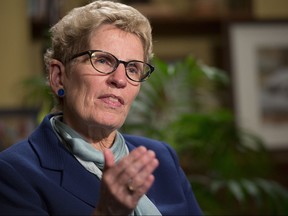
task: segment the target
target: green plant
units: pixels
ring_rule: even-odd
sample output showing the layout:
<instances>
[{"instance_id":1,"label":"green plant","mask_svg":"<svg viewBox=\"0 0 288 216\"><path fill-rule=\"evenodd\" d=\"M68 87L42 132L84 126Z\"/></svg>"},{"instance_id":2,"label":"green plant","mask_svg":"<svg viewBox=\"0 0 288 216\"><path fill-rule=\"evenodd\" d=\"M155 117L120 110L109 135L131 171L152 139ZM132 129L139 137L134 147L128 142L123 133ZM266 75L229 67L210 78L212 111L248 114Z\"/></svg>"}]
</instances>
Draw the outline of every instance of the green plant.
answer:
<instances>
[{"instance_id":1,"label":"green plant","mask_svg":"<svg viewBox=\"0 0 288 216\"><path fill-rule=\"evenodd\" d=\"M156 70L147 82L143 84L139 95L134 104L123 128L123 132L138 134L166 141L177 150L182 165L191 182L198 200L201 206L206 214L226 214L233 215L269 214L278 215L287 213L288 195L287 190L276 182L268 179L273 165L269 161L269 154L266 150L261 139L245 130L236 126L233 114L231 110L222 106L221 99L229 84L229 80L224 71L205 65L190 56L184 59L170 64L155 58L154 63Z\"/></svg>"},{"instance_id":2,"label":"green plant","mask_svg":"<svg viewBox=\"0 0 288 216\"><path fill-rule=\"evenodd\" d=\"M38 122L40 122L46 114L50 112L53 106L53 97L50 88L47 84L46 76L42 75L37 75L39 76L33 76L24 80L22 84L25 89L26 93L26 95L24 98L23 102L27 105L35 107L39 110L38 115Z\"/></svg>"}]
</instances>

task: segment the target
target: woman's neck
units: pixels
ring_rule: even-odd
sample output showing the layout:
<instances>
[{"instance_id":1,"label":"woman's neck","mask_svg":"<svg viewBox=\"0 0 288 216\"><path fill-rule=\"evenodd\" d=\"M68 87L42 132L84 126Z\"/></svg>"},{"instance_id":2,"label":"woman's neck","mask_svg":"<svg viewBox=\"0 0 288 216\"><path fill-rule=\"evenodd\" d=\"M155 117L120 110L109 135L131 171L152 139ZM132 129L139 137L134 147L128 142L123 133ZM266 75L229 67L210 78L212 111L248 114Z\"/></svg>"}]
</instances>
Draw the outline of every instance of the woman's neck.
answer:
<instances>
[{"instance_id":1,"label":"woman's neck","mask_svg":"<svg viewBox=\"0 0 288 216\"><path fill-rule=\"evenodd\" d=\"M64 119L62 121L78 133L89 143L95 148L100 151L102 151L107 148L109 148L113 145L116 135L117 131L116 130L112 130L106 129L102 127L93 126L76 124L74 125L70 122Z\"/></svg>"}]
</instances>

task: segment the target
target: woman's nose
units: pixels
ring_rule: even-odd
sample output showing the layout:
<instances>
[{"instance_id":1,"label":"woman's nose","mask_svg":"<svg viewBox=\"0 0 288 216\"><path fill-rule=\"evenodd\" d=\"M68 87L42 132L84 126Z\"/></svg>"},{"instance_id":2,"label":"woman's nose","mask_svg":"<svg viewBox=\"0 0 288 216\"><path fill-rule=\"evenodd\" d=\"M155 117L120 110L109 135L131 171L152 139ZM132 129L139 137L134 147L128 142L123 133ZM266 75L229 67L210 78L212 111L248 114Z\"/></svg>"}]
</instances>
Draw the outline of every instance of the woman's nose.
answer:
<instances>
[{"instance_id":1,"label":"woman's nose","mask_svg":"<svg viewBox=\"0 0 288 216\"><path fill-rule=\"evenodd\" d=\"M107 80L109 84L110 85L114 86L118 88L124 88L127 84L127 78L124 64L119 64L115 71L109 75L108 80Z\"/></svg>"}]
</instances>

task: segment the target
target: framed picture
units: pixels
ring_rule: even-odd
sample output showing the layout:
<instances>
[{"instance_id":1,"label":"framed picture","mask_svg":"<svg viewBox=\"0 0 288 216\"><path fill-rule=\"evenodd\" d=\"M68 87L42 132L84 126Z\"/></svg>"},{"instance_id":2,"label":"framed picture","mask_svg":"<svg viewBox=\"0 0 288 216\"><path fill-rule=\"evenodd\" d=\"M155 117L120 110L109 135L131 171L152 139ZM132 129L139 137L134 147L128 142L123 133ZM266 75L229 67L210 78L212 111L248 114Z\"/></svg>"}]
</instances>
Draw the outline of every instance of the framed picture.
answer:
<instances>
[{"instance_id":1,"label":"framed picture","mask_svg":"<svg viewBox=\"0 0 288 216\"><path fill-rule=\"evenodd\" d=\"M1 151L5 149L11 145L25 138L36 128L37 124L37 111L35 110L25 110L19 109L21 110L0 110L0 151Z\"/></svg>"},{"instance_id":2,"label":"framed picture","mask_svg":"<svg viewBox=\"0 0 288 216\"><path fill-rule=\"evenodd\" d=\"M230 24L228 28L229 43L233 89L234 105L237 123L241 127L259 136L264 141L268 148L288 148L288 22L275 22L243 22Z\"/></svg>"}]
</instances>

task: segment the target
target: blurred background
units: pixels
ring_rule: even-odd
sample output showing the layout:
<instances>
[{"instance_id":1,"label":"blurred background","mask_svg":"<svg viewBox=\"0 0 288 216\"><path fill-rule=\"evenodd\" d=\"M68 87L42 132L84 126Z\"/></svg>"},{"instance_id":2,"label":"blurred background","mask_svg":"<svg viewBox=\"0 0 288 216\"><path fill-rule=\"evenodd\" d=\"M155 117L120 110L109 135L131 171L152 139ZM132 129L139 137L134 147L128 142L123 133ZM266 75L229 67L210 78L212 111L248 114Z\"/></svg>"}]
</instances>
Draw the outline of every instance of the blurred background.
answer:
<instances>
[{"instance_id":1,"label":"blurred background","mask_svg":"<svg viewBox=\"0 0 288 216\"><path fill-rule=\"evenodd\" d=\"M148 81L142 85L142 91L133 106L122 132L143 135L162 140L173 146L179 155L180 161L194 189L197 199L205 214L212 215L288 215L288 34L288 0L122 0L121 2L131 5L139 10L150 19L153 29L153 35L156 70ZM86 4L89 0L11 0L1 1L0 23L1 27L0 42L1 47L0 58L0 151L4 149L30 134L46 113L50 111L52 104L51 95L45 83L45 70L43 62L43 54L50 45L48 29L71 9Z\"/></svg>"}]
</instances>

